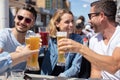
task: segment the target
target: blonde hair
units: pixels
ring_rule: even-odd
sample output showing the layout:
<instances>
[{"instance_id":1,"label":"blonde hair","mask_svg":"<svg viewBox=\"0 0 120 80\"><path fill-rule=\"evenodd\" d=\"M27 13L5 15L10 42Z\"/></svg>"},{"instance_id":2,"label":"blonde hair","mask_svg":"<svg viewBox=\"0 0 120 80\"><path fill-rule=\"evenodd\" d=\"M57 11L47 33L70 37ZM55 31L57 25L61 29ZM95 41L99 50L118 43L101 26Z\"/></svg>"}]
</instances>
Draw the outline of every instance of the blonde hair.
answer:
<instances>
[{"instance_id":1,"label":"blonde hair","mask_svg":"<svg viewBox=\"0 0 120 80\"><path fill-rule=\"evenodd\" d=\"M72 12L68 10L64 9L58 9L54 14L49 23L47 29L49 31L49 35L54 38L56 38L56 32L60 30L56 27L56 25L55 24L60 22L61 20L61 16L62 18L63 14L67 13L72 15L73 16Z\"/></svg>"}]
</instances>

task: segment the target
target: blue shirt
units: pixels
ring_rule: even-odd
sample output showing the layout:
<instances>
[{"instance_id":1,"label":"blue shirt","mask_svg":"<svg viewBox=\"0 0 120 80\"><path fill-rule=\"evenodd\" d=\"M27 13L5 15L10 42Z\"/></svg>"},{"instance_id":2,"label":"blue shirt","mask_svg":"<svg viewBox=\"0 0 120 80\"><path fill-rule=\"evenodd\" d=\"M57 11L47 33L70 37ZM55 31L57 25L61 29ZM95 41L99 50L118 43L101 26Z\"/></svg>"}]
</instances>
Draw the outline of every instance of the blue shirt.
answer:
<instances>
[{"instance_id":1,"label":"blue shirt","mask_svg":"<svg viewBox=\"0 0 120 80\"><path fill-rule=\"evenodd\" d=\"M55 66L57 63L58 54L57 47L57 40L54 38L50 38L49 40L48 49L47 49L45 57L44 57L41 69L41 75L50 75L55 67ZM82 59L82 55L76 53L70 54L72 53L67 53L66 61L65 66L65 71L62 73L60 73L60 76L69 77L77 77L79 72L80 72L80 67ZM80 35L76 34L71 34L70 37L70 39L72 39L78 42L82 43L82 37L81 39ZM40 53L44 53L42 51L42 49L41 47Z\"/></svg>"},{"instance_id":2,"label":"blue shirt","mask_svg":"<svg viewBox=\"0 0 120 80\"><path fill-rule=\"evenodd\" d=\"M6 29L1 29L0 32L0 48L1 48L5 51L3 52L7 52L10 53L15 51L18 45L19 46L24 45L26 44L22 44L18 42L12 32L12 28L4 28ZM20 69L24 70L26 67L26 62L22 62L12 67L11 69ZM26 36L30 34L34 34L34 32L30 30L28 30L26 34ZM1 56L0 56L1 59L3 57ZM2 53L1 52L1 54L2 54Z\"/></svg>"},{"instance_id":3,"label":"blue shirt","mask_svg":"<svg viewBox=\"0 0 120 80\"><path fill-rule=\"evenodd\" d=\"M7 52L2 52L0 55L0 74L1 74L5 72L10 70L12 65L12 60L10 54Z\"/></svg>"}]
</instances>

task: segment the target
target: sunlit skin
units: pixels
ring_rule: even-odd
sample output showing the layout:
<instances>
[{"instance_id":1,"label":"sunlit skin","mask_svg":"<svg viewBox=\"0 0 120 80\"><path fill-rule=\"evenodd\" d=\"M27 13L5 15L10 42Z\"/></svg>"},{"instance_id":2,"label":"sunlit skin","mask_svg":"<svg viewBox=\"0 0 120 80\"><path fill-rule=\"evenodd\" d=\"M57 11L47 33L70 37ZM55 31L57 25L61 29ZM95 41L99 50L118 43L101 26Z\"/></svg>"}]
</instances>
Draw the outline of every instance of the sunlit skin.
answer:
<instances>
[{"instance_id":1,"label":"sunlit skin","mask_svg":"<svg viewBox=\"0 0 120 80\"><path fill-rule=\"evenodd\" d=\"M100 15L96 16L94 15L96 14L92 14L91 17L91 19L89 19L89 22L93 28L96 33L99 32L101 32L102 28L101 24L100 23L102 20ZM91 13L95 13L94 8L95 7L91 7L90 12Z\"/></svg>"},{"instance_id":2,"label":"sunlit skin","mask_svg":"<svg viewBox=\"0 0 120 80\"><path fill-rule=\"evenodd\" d=\"M19 10L15 17L14 21L15 23L15 28L19 31L24 33L25 32L30 29L33 25L35 21L35 18L32 13L26 10L20 9L22 10ZM24 17L29 18L32 20L31 23L26 23L24 18L22 21L21 19L21 21L17 19L17 15L20 15Z\"/></svg>"},{"instance_id":3,"label":"sunlit skin","mask_svg":"<svg viewBox=\"0 0 120 80\"><path fill-rule=\"evenodd\" d=\"M115 47L111 56L103 55L99 54L85 46L81 44L70 39L65 39L65 38L58 41L59 45L58 43L59 49L57 50L62 50L66 52L76 52L74 53L78 52L84 56L84 57L90 61L92 66L91 71L91 76L89 77L94 78L102 78L101 73L101 71L106 71L114 75L120 68L120 51L119 47ZM96 33L97 32L100 32L102 36L104 45L108 46L109 45L108 43L112 40L110 40L114 34L116 29L116 23L111 21L109 21L108 17L104 14L105 13L101 11L99 15L95 16L94 14L91 15L91 19L89 21L94 29ZM91 7L90 12L91 13L95 13L94 8L95 7Z\"/></svg>"},{"instance_id":4,"label":"sunlit skin","mask_svg":"<svg viewBox=\"0 0 120 80\"><path fill-rule=\"evenodd\" d=\"M35 18L32 13L26 10L20 9L17 13L14 20L15 24L14 28L12 28L12 33L18 41L19 42L22 44L25 42L25 37L27 30L28 30L32 27L33 27L34 22L35 24ZM32 20L31 23L27 23L25 22L25 18L24 19L20 21L19 19L18 21L17 15L20 15L27 18L30 18ZM3 49L0 48L0 53L3 52Z\"/></svg>"},{"instance_id":5,"label":"sunlit skin","mask_svg":"<svg viewBox=\"0 0 120 80\"><path fill-rule=\"evenodd\" d=\"M15 52L10 53L12 60L13 60L12 65L13 66L14 66L19 63L22 62L26 61L28 58L29 57L33 54L36 53L40 52L39 51L39 49L34 50L30 50L30 45L26 45L28 46L23 47L25 46L19 46L17 47ZM41 43L40 46L41 48ZM21 56L21 54L22 54L22 55Z\"/></svg>"},{"instance_id":6,"label":"sunlit skin","mask_svg":"<svg viewBox=\"0 0 120 80\"><path fill-rule=\"evenodd\" d=\"M35 18L32 13L26 10L20 9L16 15L14 20L15 24L15 26L16 27L12 28L12 33L13 33L15 37L18 41L19 42L22 44L25 42L25 37L27 30L28 30L32 27L33 27L34 22L35 24ZM31 20L31 22L30 23L26 23L25 20L25 18L30 18ZM24 17L26 17L21 20L18 20L17 15L19 15Z\"/></svg>"},{"instance_id":7,"label":"sunlit skin","mask_svg":"<svg viewBox=\"0 0 120 80\"><path fill-rule=\"evenodd\" d=\"M60 31L66 31L68 34L73 32L74 30L74 23L73 16L70 14L66 13L62 15L60 23L57 23L56 26L59 27Z\"/></svg>"}]
</instances>

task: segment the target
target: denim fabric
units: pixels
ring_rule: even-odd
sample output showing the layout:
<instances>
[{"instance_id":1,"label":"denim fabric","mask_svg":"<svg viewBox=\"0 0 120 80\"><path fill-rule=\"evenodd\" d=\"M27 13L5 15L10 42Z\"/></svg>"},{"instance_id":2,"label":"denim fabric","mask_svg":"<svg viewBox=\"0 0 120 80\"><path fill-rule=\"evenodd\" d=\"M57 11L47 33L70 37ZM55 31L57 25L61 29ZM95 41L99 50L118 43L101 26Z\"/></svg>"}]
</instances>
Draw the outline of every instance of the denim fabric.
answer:
<instances>
[{"instance_id":1,"label":"denim fabric","mask_svg":"<svg viewBox=\"0 0 120 80\"><path fill-rule=\"evenodd\" d=\"M55 66L57 63L58 54L57 47L57 42L56 38L50 38L49 41L48 48L46 52L46 54L43 60L41 68L41 75L51 75L52 71L54 70ZM80 72L80 67L82 59L82 55L73 53L66 53L67 56L66 57L65 71L62 73L61 72L59 76L63 76L64 74L64 77L77 77L79 72ZM81 35L74 34L74 33L70 35L70 38L78 42L82 43L83 42L81 37L79 36ZM44 48L41 48L40 53L41 54L43 50L42 49Z\"/></svg>"}]
</instances>

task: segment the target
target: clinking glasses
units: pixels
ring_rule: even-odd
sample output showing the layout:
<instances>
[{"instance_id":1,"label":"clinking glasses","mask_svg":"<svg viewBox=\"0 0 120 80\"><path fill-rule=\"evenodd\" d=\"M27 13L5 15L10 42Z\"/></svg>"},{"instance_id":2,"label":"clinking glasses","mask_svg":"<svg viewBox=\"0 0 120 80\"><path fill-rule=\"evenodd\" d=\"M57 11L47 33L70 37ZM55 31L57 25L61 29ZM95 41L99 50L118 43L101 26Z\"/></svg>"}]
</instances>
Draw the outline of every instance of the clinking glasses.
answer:
<instances>
[{"instance_id":1,"label":"clinking glasses","mask_svg":"<svg viewBox=\"0 0 120 80\"><path fill-rule=\"evenodd\" d=\"M20 21L24 19L25 19L26 24L27 23L31 23L32 21L32 19L24 17L20 15L17 15L18 20L20 20Z\"/></svg>"}]
</instances>

